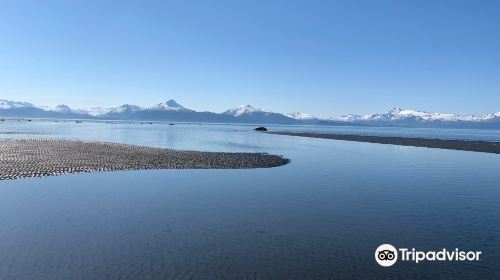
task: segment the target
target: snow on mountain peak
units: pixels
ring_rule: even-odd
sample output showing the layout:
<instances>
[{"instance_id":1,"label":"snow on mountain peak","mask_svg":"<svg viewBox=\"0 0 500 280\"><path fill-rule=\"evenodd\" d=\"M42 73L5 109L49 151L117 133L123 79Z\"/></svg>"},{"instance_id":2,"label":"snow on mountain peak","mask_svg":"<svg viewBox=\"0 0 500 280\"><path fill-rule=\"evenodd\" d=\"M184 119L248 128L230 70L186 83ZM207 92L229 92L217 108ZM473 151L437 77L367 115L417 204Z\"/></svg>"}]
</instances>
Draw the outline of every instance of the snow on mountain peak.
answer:
<instances>
[{"instance_id":1,"label":"snow on mountain peak","mask_svg":"<svg viewBox=\"0 0 500 280\"><path fill-rule=\"evenodd\" d=\"M378 113L361 116L362 115L347 115L325 119L332 121L342 121L350 123L355 123L366 124L370 122L382 124L410 124L432 122L441 122L446 123L453 122L457 123L464 122L471 122L500 123L500 112L478 115L460 115L449 113L439 113L405 109L396 107L385 113ZM23 108L41 109L55 113L61 113L61 117L70 113L86 115L96 117L106 117L107 114L113 113L112 117L122 118L133 117L135 112L145 109L135 105L124 104L118 107L109 108L95 107L88 109L73 109L66 105L62 104L52 108L41 106L35 106L31 103L6 100L0 98L0 110L5 110ZM286 114L275 113L248 105L242 105L228 110L222 113L224 114L236 117L241 117L247 120L262 122L289 122L293 119L307 123L313 123L313 121L319 119L310 114L297 112ZM147 110L157 110L173 112L196 112L182 106L175 101L171 99L152 107Z\"/></svg>"},{"instance_id":2,"label":"snow on mountain peak","mask_svg":"<svg viewBox=\"0 0 500 280\"><path fill-rule=\"evenodd\" d=\"M449 113L440 113L420 111L397 108L397 107L384 114L376 113L362 116L356 115L349 115L332 118L330 120L344 121L348 122L365 121L408 121L406 120L415 121L440 121L445 122L468 121L478 122L485 121L495 121L500 120L500 112L481 115L468 115L466 116Z\"/></svg>"},{"instance_id":3,"label":"snow on mountain peak","mask_svg":"<svg viewBox=\"0 0 500 280\"><path fill-rule=\"evenodd\" d=\"M359 115L350 114L348 115L343 115L335 117L331 117L327 119L329 120L334 121L343 121L347 122L359 120L363 118L363 117Z\"/></svg>"},{"instance_id":4,"label":"snow on mountain peak","mask_svg":"<svg viewBox=\"0 0 500 280\"><path fill-rule=\"evenodd\" d=\"M191 110L186 108L176 102L175 100L171 99L164 103L160 103L157 105L151 108L153 110L157 110L176 111L193 111Z\"/></svg>"},{"instance_id":5,"label":"snow on mountain peak","mask_svg":"<svg viewBox=\"0 0 500 280\"><path fill-rule=\"evenodd\" d=\"M390 114L394 114L395 115L399 114L403 111L406 111L398 107L396 107L389 111Z\"/></svg>"},{"instance_id":6,"label":"snow on mountain peak","mask_svg":"<svg viewBox=\"0 0 500 280\"><path fill-rule=\"evenodd\" d=\"M362 120L389 120L387 121L394 120L403 120L408 119L430 121L453 121L460 120L460 116L454 114L446 113L429 113L424 111L420 111L397 108L397 107L384 114L371 114L361 117Z\"/></svg>"},{"instance_id":7,"label":"snow on mountain peak","mask_svg":"<svg viewBox=\"0 0 500 280\"><path fill-rule=\"evenodd\" d=\"M118 107L108 108L98 107L94 107L87 109L73 111L76 113L84 114L89 115L95 117L103 116L110 113L120 114L121 113L129 113L138 111L143 109L141 107L134 105L125 104Z\"/></svg>"},{"instance_id":8,"label":"snow on mountain peak","mask_svg":"<svg viewBox=\"0 0 500 280\"><path fill-rule=\"evenodd\" d=\"M292 112L294 113L285 114L287 117L299 120L312 120L317 118L312 115L312 114L296 112Z\"/></svg>"},{"instance_id":9,"label":"snow on mountain peak","mask_svg":"<svg viewBox=\"0 0 500 280\"><path fill-rule=\"evenodd\" d=\"M493 113L487 114L482 116L482 120L490 121L493 120L500 119L500 112L495 112L497 113Z\"/></svg>"},{"instance_id":10,"label":"snow on mountain peak","mask_svg":"<svg viewBox=\"0 0 500 280\"><path fill-rule=\"evenodd\" d=\"M231 115L237 117L239 116L252 114L258 112L265 112L267 113L268 111L263 110L259 108L254 107L250 105L240 105L240 106L228 110L224 112L224 114Z\"/></svg>"},{"instance_id":11,"label":"snow on mountain peak","mask_svg":"<svg viewBox=\"0 0 500 280\"><path fill-rule=\"evenodd\" d=\"M76 113L83 114L85 114L90 116L97 117L102 116L108 113L111 109L109 108L96 107L92 107L87 109L81 109L73 111Z\"/></svg>"},{"instance_id":12,"label":"snow on mountain peak","mask_svg":"<svg viewBox=\"0 0 500 280\"><path fill-rule=\"evenodd\" d=\"M424 120L429 121L439 120L442 121L454 121L459 120L460 117L458 115L447 113L430 113L423 111L405 110L401 110L396 114L395 119L400 119L411 118Z\"/></svg>"},{"instance_id":13,"label":"snow on mountain peak","mask_svg":"<svg viewBox=\"0 0 500 280\"><path fill-rule=\"evenodd\" d=\"M111 108L108 113L121 113L134 112L142 110L142 108L135 105L125 104L115 108Z\"/></svg>"},{"instance_id":14,"label":"snow on mountain peak","mask_svg":"<svg viewBox=\"0 0 500 280\"><path fill-rule=\"evenodd\" d=\"M10 109L26 107L34 107L34 105L30 103L26 102L11 101L9 100L0 99L0 109Z\"/></svg>"}]
</instances>

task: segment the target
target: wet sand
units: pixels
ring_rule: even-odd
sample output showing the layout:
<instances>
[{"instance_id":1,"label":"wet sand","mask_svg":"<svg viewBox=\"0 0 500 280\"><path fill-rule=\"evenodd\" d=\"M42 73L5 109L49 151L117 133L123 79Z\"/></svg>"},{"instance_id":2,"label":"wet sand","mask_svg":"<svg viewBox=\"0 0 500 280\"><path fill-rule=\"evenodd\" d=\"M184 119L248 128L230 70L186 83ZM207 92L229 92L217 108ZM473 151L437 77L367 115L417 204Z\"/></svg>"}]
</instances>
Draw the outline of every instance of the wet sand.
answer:
<instances>
[{"instance_id":1,"label":"wet sand","mask_svg":"<svg viewBox=\"0 0 500 280\"><path fill-rule=\"evenodd\" d=\"M361 142L398 145L405 146L423 147L432 148L447 149L469 151L491 153L500 154L500 142L478 141L455 140L435 139L398 137L378 136L350 135L327 133L292 132L263 132L265 133L281 135L328 139Z\"/></svg>"},{"instance_id":2,"label":"wet sand","mask_svg":"<svg viewBox=\"0 0 500 280\"><path fill-rule=\"evenodd\" d=\"M69 173L100 171L151 169L229 169L266 168L279 166L287 164L289 160L280 156L261 153L236 153L214 152L182 151L167 149L101 142L91 142L60 140L18 139L1 139L0 144L0 180L59 175Z\"/></svg>"}]
</instances>

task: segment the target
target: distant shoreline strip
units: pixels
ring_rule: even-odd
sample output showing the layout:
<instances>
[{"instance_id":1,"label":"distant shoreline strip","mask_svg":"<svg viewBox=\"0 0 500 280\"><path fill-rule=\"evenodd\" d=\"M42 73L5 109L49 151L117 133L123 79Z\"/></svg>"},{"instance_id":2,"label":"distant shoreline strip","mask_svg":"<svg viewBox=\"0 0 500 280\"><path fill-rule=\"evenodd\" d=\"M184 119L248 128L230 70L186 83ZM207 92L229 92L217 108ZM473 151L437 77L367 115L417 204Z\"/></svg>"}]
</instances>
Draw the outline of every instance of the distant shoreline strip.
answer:
<instances>
[{"instance_id":1,"label":"distant shoreline strip","mask_svg":"<svg viewBox=\"0 0 500 280\"><path fill-rule=\"evenodd\" d=\"M337 140L386 144L406 146L421 147L444 149L479 152L500 154L500 142L478 141L455 140L420 138L395 137L387 136L375 136L355 135L351 135L328 133L293 132L288 132L279 131L275 132L264 132L264 133L280 135L316 138Z\"/></svg>"},{"instance_id":2,"label":"distant shoreline strip","mask_svg":"<svg viewBox=\"0 0 500 280\"><path fill-rule=\"evenodd\" d=\"M47 135L51 133L42 132L30 131L29 131L0 131L0 135Z\"/></svg>"},{"instance_id":3,"label":"distant shoreline strip","mask_svg":"<svg viewBox=\"0 0 500 280\"><path fill-rule=\"evenodd\" d=\"M64 140L26 139L0 139L0 180L60 175L70 173L75 173L99 171L156 169L240 169L277 167L289 163L289 160L281 156L262 153L237 153L215 152L186 151L102 142L91 142Z\"/></svg>"}]
</instances>

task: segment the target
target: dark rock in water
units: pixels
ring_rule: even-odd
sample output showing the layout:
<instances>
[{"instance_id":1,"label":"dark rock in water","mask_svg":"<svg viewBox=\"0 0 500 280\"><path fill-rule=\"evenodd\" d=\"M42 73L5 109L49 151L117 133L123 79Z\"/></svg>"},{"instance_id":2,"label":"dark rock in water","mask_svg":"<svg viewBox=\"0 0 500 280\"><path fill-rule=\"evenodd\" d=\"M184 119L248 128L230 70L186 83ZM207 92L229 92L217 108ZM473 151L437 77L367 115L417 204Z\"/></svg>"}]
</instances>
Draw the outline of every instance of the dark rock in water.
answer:
<instances>
[{"instance_id":1,"label":"dark rock in water","mask_svg":"<svg viewBox=\"0 0 500 280\"><path fill-rule=\"evenodd\" d=\"M168 124L171 125L175 125L172 123Z\"/></svg>"},{"instance_id":2,"label":"dark rock in water","mask_svg":"<svg viewBox=\"0 0 500 280\"><path fill-rule=\"evenodd\" d=\"M253 130L257 131L267 131L267 128L263 127L258 127Z\"/></svg>"}]
</instances>

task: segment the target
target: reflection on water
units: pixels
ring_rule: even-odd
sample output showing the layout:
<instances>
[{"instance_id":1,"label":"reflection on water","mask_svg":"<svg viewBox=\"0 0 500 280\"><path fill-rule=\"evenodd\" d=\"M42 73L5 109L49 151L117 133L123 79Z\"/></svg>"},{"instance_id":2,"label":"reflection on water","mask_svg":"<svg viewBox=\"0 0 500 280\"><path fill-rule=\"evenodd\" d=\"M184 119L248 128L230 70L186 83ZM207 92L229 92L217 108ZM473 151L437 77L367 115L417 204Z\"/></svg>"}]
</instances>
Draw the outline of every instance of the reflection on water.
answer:
<instances>
[{"instance_id":1,"label":"reflection on water","mask_svg":"<svg viewBox=\"0 0 500 280\"><path fill-rule=\"evenodd\" d=\"M1 127L6 130L35 130L53 134L32 136L109 141L192 150L271 152L284 155L292 160L291 164L279 168L252 170L163 170L82 174L0 182L0 279L314 279L378 278L389 279L494 279L500 277L500 174L500 156L491 154L269 135L253 132L252 126L135 124L55 123L33 123ZM390 268L379 268L373 257L373 250L383 243L424 250L451 249L481 250L483 260L478 263L398 263Z\"/></svg>"}]
</instances>

